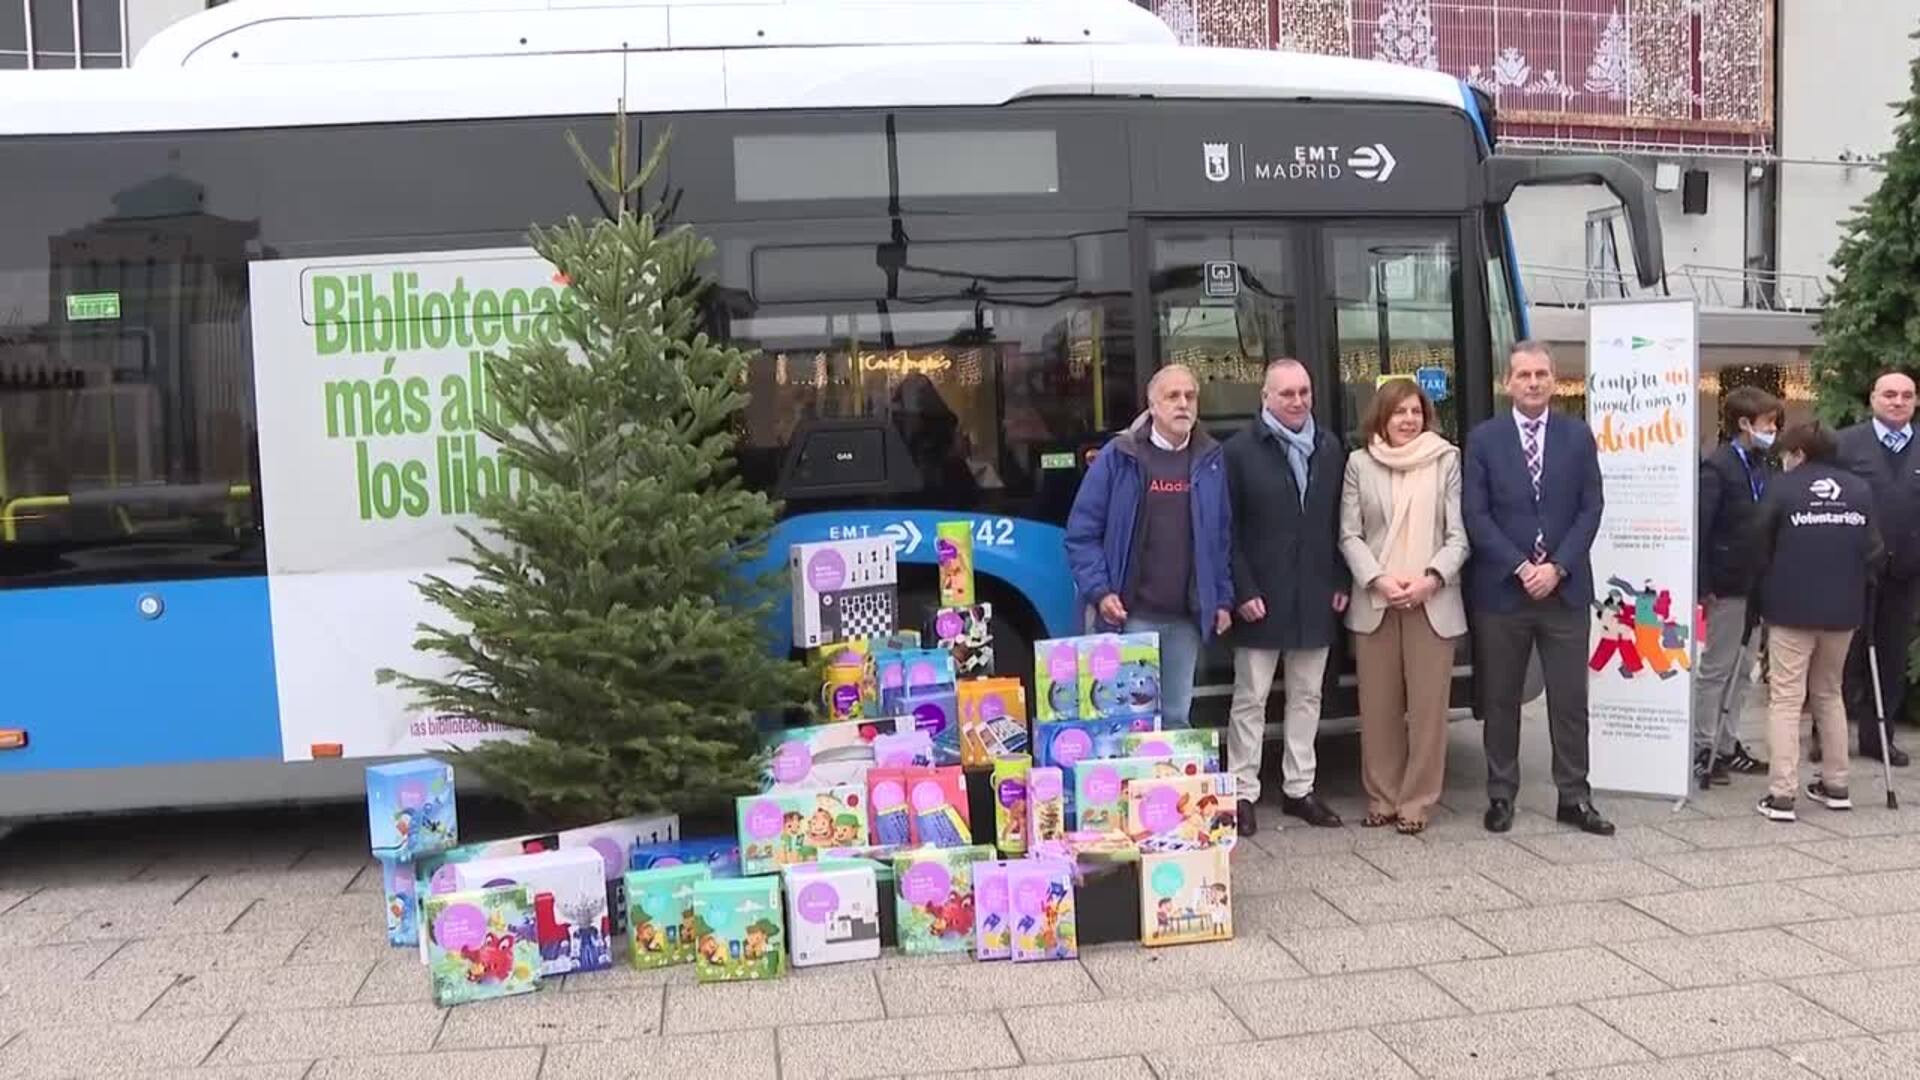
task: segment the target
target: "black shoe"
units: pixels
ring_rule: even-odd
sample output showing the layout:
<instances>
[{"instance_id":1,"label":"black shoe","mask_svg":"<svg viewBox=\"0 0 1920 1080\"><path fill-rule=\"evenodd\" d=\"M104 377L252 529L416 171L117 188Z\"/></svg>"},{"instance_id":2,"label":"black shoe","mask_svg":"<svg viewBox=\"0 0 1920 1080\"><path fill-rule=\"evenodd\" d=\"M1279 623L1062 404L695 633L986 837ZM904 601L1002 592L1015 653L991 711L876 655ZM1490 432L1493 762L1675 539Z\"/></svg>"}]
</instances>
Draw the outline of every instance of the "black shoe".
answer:
<instances>
[{"instance_id":1,"label":"black shoe","mask_svg":"<svg viewBox=\"0 0 1920 1080\"><path fill-rule=\"evenodd\" d=\"M1736 740L1733 753L1725 757L1724 766L1726 771L1750 775L1765 775L1771 770L1768 762L1753 757L1743 743Z\"/></svg>"},{"instance_id":2,"label":"black shoe","mask_svg":"<svg viewBox=\"0 0 1920 1080\"><path fill-rule=\"evenodd\" d=\"M1311 792L1306 796L1298 798L1283 795L1282 806L1283 813L1303 819L1311 825L1318 827L1339 827L1342 823L1340 816L1318 799L1317 795Z\"/></svg>"},{"instance_id":3,"label":"black shoe","mask_svg":"<svg viewBox=\"0 0 1920 1080\"><path fill-rule=\"evenodd\" d=\"M1763 816L1773 821L1790 823L1797 820L1793 798L1782 799L1769 794L1761 799L1756 805L1756 810Z\"/></svg>"},{"instance_id":4,"label":"black shoe","mask_svg":"<svg viewBox=\"0 0 1920 1080\"><path fill-rule=\"evenodd\" d=\"M1515 813L1512 799L1492 798L1484 819L1484 825L1489 832L1504 833L1510 830L1514 822Z\"/></svg>"},{"instance_id":5,"label":"black shoe","mask_svg":"<svg viewBox=\"0 0 1920 1080\"><path fill-rule=\"evenodd\" d=\"M1562 823L1573 825L1588 833L1604 836L1614 835L1615 826L1601 816L1597 809L1590 802L1571 805L1561 805L1557 812L1557 820Z\"/></svg>"},{"instance_id":6,"label":"black shoe","mask_svg":"<svg viewBox=\"0 0 1920 1080\"><path fill-rule=\"evenodd\" d=\"M1242 799L1237 802L1236 825L1238 835L1250 836L1256 834L1258 830L1256 814L1254 804L1248 800Z\"/></svg>"},{"instance_id":7,"label":"black shoe","mask_svg":"<svg viewBox=\"0 0 1920 1080\"><path fill-rule=\"evenodd\" d=\"M1902 749L1890 741L1887 750L1887 760L1893 767L1900 768L1907 767L1910 763L1909 755ZM1881 757L1880 749L1877 742L1873 743L1862 742L1859 749L1859 756L1878 761Z\"/></svg>"}]
</instances>

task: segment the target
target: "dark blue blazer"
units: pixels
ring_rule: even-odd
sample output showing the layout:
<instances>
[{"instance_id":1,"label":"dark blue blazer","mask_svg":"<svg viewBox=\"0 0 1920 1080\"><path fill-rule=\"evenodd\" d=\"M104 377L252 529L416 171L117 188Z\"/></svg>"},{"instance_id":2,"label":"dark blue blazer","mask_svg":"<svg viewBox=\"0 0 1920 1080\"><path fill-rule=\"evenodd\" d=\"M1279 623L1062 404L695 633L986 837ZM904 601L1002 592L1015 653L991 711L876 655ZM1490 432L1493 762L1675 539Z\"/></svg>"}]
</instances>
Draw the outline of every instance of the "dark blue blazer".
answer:
<instances>
[{"instance_id":1,"label":"dark blue blazer","mask_svg":"<svg viewBox=\"0 0 1920 1080\"><path fill-rule=\"evenodd\" d=\"M1584 608L1592 603L1594 593L1590 555L1604 507L1596 444L1589 426L1579 419L1549 409L1540 499L1536 502L1517 426L1510 408L1473 428L1467 440L1462 495L1462 510L1471 547L1466 599L1472 609L1499 612L1514 611L1528 601L1514 570L1531 556L1536 529L1542 531L1549 561L1566 569L1567 577L1553 594L1569 607Z\"/></svg>"}]
</instances>

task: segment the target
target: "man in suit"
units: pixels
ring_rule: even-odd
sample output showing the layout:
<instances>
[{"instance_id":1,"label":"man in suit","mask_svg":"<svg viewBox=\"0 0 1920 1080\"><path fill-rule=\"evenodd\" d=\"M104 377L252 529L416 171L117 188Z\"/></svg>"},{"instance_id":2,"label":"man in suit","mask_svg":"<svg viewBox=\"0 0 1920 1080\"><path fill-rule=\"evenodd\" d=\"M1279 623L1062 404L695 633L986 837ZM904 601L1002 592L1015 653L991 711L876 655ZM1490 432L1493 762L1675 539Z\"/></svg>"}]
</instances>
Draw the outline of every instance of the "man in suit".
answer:
<instances>
[{"instance_id":1,"label":"man in suit","mask_svg":"<svg viewBox=\"0 0 1920 1080\"><path fill-rule=\"evenodd\" d=\"M1511 830L1518 787L1521 694L1530 653L1537 646L1545 677L1559 820L1594 834L1611 835L1615 829L1592 804L1588 779L1588 610L1594 599L1590 552L1602 516L1603 496L1595 440L1584 421L1548 409L1554 386L1553 360L1544 343L1521 340L1509 352L1506 385L1513 408L1476 426L1467 441L1461 506L1471 546L1468 598L1476 649L1476 673L1481 692L1490 805L1483 822L1496 834Z\"/></svg>"},{"instance_id":2,"label":"man in suit","mask_svg":"<svg viewBox=\"0 0 1920 1080\"><path fill-rule=\"evenodd\" d=\"M1837 458L1842 467L1864 478L1870 486L1884 552L1867 624L1854 636L1845 671L1843 695L1849 720L1858 726L1859 753L1866 757L1881 757L1870 671L1866 653L1869 635L1877 648L1888 734L1887 758L1898 768L1909 764L1908 754L1892 744L1894 723L1903 715L1907 647L1920 597L1920 453L1914 450L1915 381L1906 374L1888 369L1875 378L1869 395L1870 419L1837 432Z\"/></svg>"}]
</instances>

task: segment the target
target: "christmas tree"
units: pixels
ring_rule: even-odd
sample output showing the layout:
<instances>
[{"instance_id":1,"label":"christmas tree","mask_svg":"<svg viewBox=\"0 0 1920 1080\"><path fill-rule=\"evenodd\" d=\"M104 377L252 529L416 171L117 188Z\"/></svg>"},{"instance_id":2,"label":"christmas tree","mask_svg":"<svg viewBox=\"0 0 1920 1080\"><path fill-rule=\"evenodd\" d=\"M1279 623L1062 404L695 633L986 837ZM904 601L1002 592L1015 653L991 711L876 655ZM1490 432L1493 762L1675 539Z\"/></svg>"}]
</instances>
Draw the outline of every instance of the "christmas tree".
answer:
<instances>
[{"instance_id":1,"label":"christmas tree","mask_svg":"<svg viewBox=\"0 0 1920 1080\"><path fill-rule=\"evenodd\" d=\"M433 712L512 728L521 737L494 740L457 754L493 790L560 825L661 810L693 812L717 808L756 788L761 750L755 718L803 706L810 696L804 666L772 653L761 621L773 602L773 580L748 577L745 567L763 554L778 508L765 495L745 489L735 472L732 420L744 406L745 356L700 332L702 284L697 269L712 247L684 226L667 226L658 204L645 205L644 188L665 156L664 138L635 172L621 115L607 168L597 166L568 138L608 212L606 218L531 230L530 242L567 286L556 320L567 345L528 343L486 360L501 416L478 426L532 482L479 500L476 510L485 530L468 530L470 583L429 575L418 587L455 625L420 627L414 648L449 660L452 673L437 678L381 671Z\"/></svg>"},{"instance_id":2,"label":"christmas tree","mask_svg":"<svg viewBox=\"0 0 1920 1080\"><path fill-rule=\"evenodd\" d=\"M1920 243L1915 242L1920 223L1914 208L1920 205L1920 58L1910 63L1910 98L1893 106L1899 119L1893 148L1885 157L1881 185L1856 209L1835 252L1831 296L1816 325L1822 342L1813 355L1813 377L1820 415L1831 424L1844 425L1867 416L1866 400L1875 372L1889 366L1913 369L1920 358Z\"/></svg>"}]
</instances>

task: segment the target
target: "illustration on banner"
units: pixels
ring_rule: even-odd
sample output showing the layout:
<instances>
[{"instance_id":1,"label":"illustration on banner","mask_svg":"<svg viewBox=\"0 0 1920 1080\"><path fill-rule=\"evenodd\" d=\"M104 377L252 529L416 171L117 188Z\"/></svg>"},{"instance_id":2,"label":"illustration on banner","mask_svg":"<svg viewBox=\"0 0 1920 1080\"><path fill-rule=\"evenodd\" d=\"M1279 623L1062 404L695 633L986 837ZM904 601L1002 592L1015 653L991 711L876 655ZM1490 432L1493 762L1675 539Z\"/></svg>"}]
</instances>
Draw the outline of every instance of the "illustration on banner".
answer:
<instances>
[{"instance_id":1,"label":"illustration on banner","mask_svg":"<svg viewBox=\"0 0 1920 1080\"><path fill-rule=\"evenodd\" d=\"M1606 598L1594 603L1599 636L1588 666L1596 673L1606 670L1609 663L1618 660L1616 669L1623 678L1631 679L1647 666L1661 679L1665 680L1690 669L1689 634L1700 632L1672 619L1672 592L1664 586L1657 587L1650 577L1637 587L1615 574L1606 579L1609 587Z\"/></svg>"}]
</instances>

